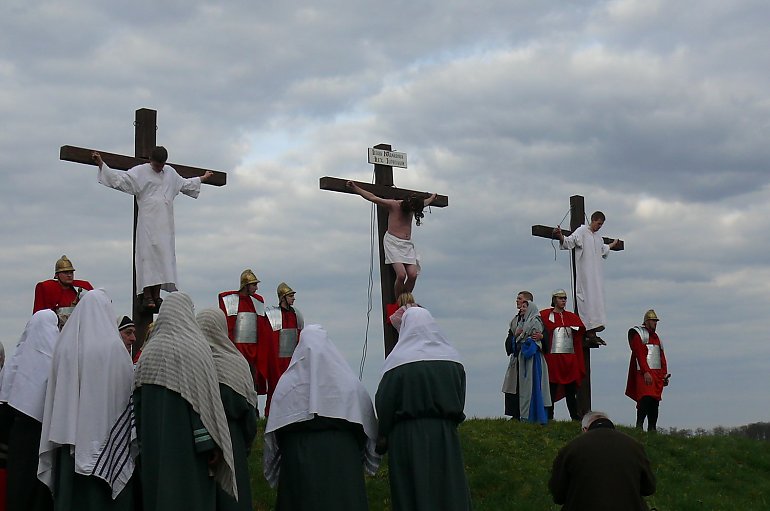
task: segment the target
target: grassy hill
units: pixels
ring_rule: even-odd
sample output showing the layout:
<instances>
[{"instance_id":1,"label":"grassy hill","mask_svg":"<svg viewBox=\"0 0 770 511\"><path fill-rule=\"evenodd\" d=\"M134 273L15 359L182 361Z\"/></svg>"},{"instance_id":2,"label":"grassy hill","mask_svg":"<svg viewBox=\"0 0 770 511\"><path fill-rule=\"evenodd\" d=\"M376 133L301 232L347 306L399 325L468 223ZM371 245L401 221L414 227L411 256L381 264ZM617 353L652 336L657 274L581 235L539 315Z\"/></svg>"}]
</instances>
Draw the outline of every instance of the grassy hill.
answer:
<instances>
[{"instance_id":1,"label":"grassy hill","mask_svg":"<svg viewBox=\"0 0 770 511\"><path fill-rule=\"evenodd\" d=\"M652 435L631 429L619 428L644 443L658 481L657 493L648 499L649 505L661 511L770 510L770 443L732 436L710 436L686 437L662 434ZM498 419L471 419L462 424L460 430L468 478L475 510L558 510L559 506L553 505L547 486L552 462L558 450L579 433L579 425L567 422L556 422L544 427ZM269 488L261 474L261 436L265 425L262 420L251 458L253 499L256 510L272 510L276 493ZM390 510L387 465L385 460L376 476L366 478L371 511Z\"/></svg>"}]
</instances>

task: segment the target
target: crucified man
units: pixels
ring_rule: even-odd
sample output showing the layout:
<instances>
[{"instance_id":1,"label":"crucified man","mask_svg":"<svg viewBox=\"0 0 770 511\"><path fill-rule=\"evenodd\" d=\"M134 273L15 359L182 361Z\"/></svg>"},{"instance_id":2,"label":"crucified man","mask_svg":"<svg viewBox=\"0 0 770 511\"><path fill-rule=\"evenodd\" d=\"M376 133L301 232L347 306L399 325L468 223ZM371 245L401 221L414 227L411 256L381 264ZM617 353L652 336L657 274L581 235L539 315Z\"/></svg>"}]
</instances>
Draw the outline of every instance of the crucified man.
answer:
<instances>
[{"instance_id":1,"label":"crucified man","mask_svg":"<svg viewBox=\"0 0 770 511\"><path fill-rule=\"evenodd\" d=\"M412 220L414 218L418 227L424 215L423 209L432 203L436 197L435 192L426 198L414 195L402 200L388 199L382 198L361 188L351 181L346 181L346 187L369 201L386 209L388 214L388 227L383 239L385 263L391 265L396 275L394 290L396 298L405 292L412 292L415 286L418 275L420 271L419 256L416 252L411 238Z\"/></svg>"}]
</instances>

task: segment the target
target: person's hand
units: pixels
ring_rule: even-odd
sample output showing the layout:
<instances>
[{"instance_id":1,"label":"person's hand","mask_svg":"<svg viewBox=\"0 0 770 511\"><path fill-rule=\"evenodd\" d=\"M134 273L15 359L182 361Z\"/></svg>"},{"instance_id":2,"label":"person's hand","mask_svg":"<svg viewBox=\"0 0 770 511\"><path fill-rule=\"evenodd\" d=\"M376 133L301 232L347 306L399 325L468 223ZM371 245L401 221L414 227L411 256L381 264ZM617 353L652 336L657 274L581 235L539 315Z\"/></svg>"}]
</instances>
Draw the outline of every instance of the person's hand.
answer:
<instances>
[{"instance_id":1,"label":"person's hand","mask_svg":"<svg viewBox=\"0 0 770 511\"><path fill-rule=\"evenodd\" d=\"M354 190L358 187L356 185L353 181L349 180L347 180L345 186L349 189Z\"/></svg>"},{"instance_id":2,"label":"person's hand","mask_svg":"<svg viewBox=\"0 0 770 511\"><path fill-rule=\"evenodd\" d=\"M101 156L99 152L93 151L91 157L92 159L96 164L98 166L101 168L103 164L103 161Z\"/></svg>"},{"instance_id":3,"label":"person's hand","mask_svg":"<svg viewBox=\"0 0 770 511\"><path fill-rule=\"evenodd\" d=\"M667 373L663 380L663 386L668 386L670 377L672 377L671 376L670 372L668 375Z\"/></svg>"},{"instance_id":4,"label":"person's hand","mask_svg":"<svg viewBox=\"0 0 770 511\"><path fill-rule=\"evenodd\" d=\"M542 332L536 331L530 336L535 340L537 341L542 340L543 336Z\"/></svg>"},{"instance_id":5,"label":"person's hand","mask_svg":"<svg viewBox=\"0 0 770 511\"><path fill-rule=\"evenodd\" d=\"M649 372L645 372L644 375L644 381L646 385L652 385L653 382L651 374Z\"/></svg>"},{"instance_id":6,"label":"person's hand","mask_svg":"<svg viewBox=\"0 0 770 511\"><path fill-rule=\"evenodd\" d=\"M616 247L619 243L620 240L619 239L615 239L614 241L609 244L609 248L612 249Z\"/></svg>"},{"instance_id":7,"label":"person's hand","mask_svg":"<svg viewBox=\"0 0 770 511\"><path fill-rule=\"evenodd\" d=\"M211 171L206 171L201 177L200 176L201 182L206 182L215 174Z\"/></svg>"},{"instance_id":8,"label":"person's hand","mask_svg":"<svg viewBox=\"0 0 770 511\"><path fill-rule=\"evenodd\" d=\"M564 237L562 232L560 226L557 226L553 231L553 233L557 235L560 241L564 242Z\"/></svg>"},{"instance_id":9,"label":"person's hand","mask_svg":"<svg viewBox=\"0 0 770 511\"><path fill-rule=\"evenodd\" d=\"M208 467L212 467L219 463L222 457L222 453L218 447L214 448L209 456L208 463Z\"/></svg>"},{"instance_id":10,"label":"person's hand","mask_svg":"<svg viewBox=\"0 0 770 511\"><path fill-rule=\"evenodd\" d=\"M516 329L515 334L516 336L520 335L523 331L523 328L520 327Z\"/></svg>"}]
</instances>

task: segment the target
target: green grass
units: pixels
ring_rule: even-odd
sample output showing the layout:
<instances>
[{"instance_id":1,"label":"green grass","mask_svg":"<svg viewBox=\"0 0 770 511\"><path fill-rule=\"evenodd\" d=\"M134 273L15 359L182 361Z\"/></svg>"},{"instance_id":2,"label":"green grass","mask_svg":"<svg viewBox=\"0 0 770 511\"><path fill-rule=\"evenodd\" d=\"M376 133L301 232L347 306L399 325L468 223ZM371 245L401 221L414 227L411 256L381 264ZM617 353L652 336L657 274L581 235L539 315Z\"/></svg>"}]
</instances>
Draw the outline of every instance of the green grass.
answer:
<instances>
[{"instance_id":1,"label":"green grass","mask_svg":"<svg viewBox=\"0 0 770 511\"><path fill-rule=\"evenodd\" d=\"M657 493L648 499L649 505L661 511L770 510L770 445L766 442L731 436L700 436L691 438L662 434L652 435L625 428L618 428L644 443L658 481ZM547 486L552 461L559 449L580 432L577 424L566 422L554 422L545 427L498 419L471 419L462 424L460 429L467 474L475 510L557 510L551 499ZM271 510L275 501L275 491L270 489L262 476L261 463L261 439L265 424L262 420L251 458L253 502L256 510ZM367 489L371 511L390 510L386 459L375 477L367 477Z\"/></svg>"}]
</instances>

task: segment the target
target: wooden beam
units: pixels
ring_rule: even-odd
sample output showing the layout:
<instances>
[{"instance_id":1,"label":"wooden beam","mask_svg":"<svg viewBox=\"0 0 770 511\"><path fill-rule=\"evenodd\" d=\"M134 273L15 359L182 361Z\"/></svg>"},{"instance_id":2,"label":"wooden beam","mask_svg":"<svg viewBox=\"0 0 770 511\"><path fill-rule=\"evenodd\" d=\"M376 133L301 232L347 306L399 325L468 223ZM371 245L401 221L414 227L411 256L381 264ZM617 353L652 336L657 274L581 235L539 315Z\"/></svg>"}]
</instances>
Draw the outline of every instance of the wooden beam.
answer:
<instances>
[{"instance_id":1,"label":"wooden beam","mask_svg":"<svg viewBox=\"0 0 770 511\"><path fill-rule=\"evenodd\" d=\"M103 161L111 168L121 170L127 170L139 164L148 163L148 159L133 157L100 151L98 151L102 157ZM91 155L96 150L66 145L60 147L60 160L91 165L95 165ZM179 175L186 178L202 176L208 169L201 168L172 163L166 163L176 170ZM217 186L224 186L226 183L227 174L221 171L211 170L215 174L205 184Z\"/></svg>"},{"instance_id":2,"label":"wooden beam","mask_svg":"<svg viewBox=\"0 0 770 511\"><path fill-rule=\"evenodd\" d=\"M382 198L401 200L406 198L413 194L427 198L428 194L422 192L362 182L353 181L360 187ZM320 178L320 189L325 190L355 194L355 192L347 188L346 184L348 180L326 176ZM448 197L444 195L437 195L429 207L444 207L448 206Z\"/></svg>"},{"instance_id":3,"label":"wooden beam","mask_svg":"<svg viewBox=\"0 0 770 511\"><path fill-rule=\"evenodd\" d=\"M557 235L553 233L554 227L539 225L533 225L531 229L531 234L534 236L550 239L559 239ZM621 239L616 246L610 249L614 251L620 251L624 250L624 243ZM603 237L603 241L608 245L614 241L612 238ZM570 235L573 232L567 229L562 229L562 232L565 237Z\"/></svg>"}]
</instances>

